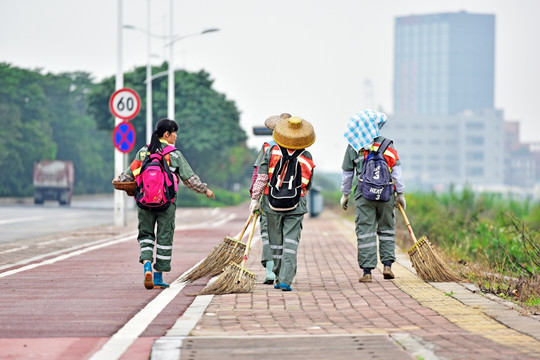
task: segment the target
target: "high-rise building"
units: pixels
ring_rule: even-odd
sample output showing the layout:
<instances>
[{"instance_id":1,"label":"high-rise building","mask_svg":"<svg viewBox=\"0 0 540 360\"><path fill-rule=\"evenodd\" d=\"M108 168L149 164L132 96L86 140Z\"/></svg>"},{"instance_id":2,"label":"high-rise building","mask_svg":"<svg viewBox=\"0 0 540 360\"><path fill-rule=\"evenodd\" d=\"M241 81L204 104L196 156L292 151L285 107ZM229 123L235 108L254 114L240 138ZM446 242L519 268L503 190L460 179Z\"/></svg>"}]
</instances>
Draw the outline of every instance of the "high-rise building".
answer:
<instances>
[{"instance_id":1,"label":"high-rise building","mask_svg":"<svg viewBox=\"0 0 540 360\"><path fill-rule=\"evenodd\" d=\"M467 184L480 188L501 186L504 181L504 112L494 108L495 15L460 12L399 17L395 18L394 93L394 114L384 129L382 134L392 139L400 154L406 186L410 189L445 189L452 185L459 187Z\"/></svg>"},{"instance_id":2,"label":"high-rise building","mask_svg":"<svg viewBox=\"0 0 540 360\"><path fill-rule=\"evenodd\" d=\"M495 16L487 14L472 14L465 12L449 13L396 17L395 24L394 100L394 114L399 115L431 115L442 116L455 115L467 110L477 111L494 108L494 71L495 49Z\"/></svg>"}]
</instances>

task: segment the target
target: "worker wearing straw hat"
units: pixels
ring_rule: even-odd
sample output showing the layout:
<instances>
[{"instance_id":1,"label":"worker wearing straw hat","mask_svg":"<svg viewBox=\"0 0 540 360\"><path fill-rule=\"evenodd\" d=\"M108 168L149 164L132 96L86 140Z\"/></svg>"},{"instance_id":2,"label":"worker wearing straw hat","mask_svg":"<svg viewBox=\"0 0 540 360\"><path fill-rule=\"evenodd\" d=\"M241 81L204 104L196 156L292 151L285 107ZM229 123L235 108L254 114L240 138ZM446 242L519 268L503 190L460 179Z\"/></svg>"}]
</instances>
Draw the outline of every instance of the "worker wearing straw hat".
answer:
<instances>
[{"instance_id":1,"label":"worker wearing straw hat","mask_svg":"<svg viewBox=\"0 0 540 360\"><path fill-rule=\"evenodd\" d=\"M390 200L386 202L368 200L363 197L360 186L356 186L354 195L355 203L355 224L358 247L358 263L364 274L358 282L372 282L371 270L377 266L377 235L379 240L379 250L380 260L383 265L383 278L388 279L393 279L394 275L391 269L392 264L395 260L395 227L394 206L400 203L405 208L404 187L399 157L391 142L383 155L390 169L395 188L395 196L391 196ZM357 175L361 175L363 165L370 150L377 150L385 138L380 135L380 130L387 121L387 116L381 112L365 109L353 115L348 124L344 135L348 143L342 166L342 181L341 190L343 195L340 201L342 207L345 211L348 206L349 195L352 189L352 182L355 170Z\"/></svg>"},{"instance_id":2,"label":"worker wearing straw hat","mask_svg":"<svg viewBox=\"0 0 540 360\"><path fill-rule=\"evenodd\" d=\"M305 149L313 144L315 140L315 133L313 127L309 122L298 117L291 117L280 120L273 130L273 139L277 144L266 151L260 164L257 178L253 186L252 199L250 206L250 211L255 212L262 208L267 217L269 242L273 255L274 266L273 271L276 277L274 288L284 291L292 291L291 284L296 274L297 266L297 252L300 240L304 214L307 212L307 193L311 187L311 181L315 165L309 152ZM272 184L280 175L282 179L284 174L277 173L282 164L281 160L292 157L296 159L300 170L297 174L301 179L300 194L298 201L295 205L285 210L280 209L270 205L272 194L267 185ZM259 201L263 192L262 205ZM290 160L290 164L295 164L294 160Z\"/></svg>"},{"instance_id":3,"label":"worker wearing straw hat","mask_svg":"<svg viewBox=\"0 0 540 360\"><path fill-rule=\"evenodd\" d=\"M265 212L261 210L260 217L260 229L263 248L262 247L261 261L262 265L266 270L266 276L263 284L274 284L275 276L273 269L274 264L272 251L270 247L268 234L267 219ZM250 190L250 195L252 194L253 188L253 184L255 183L258 173L258 169L265 153L270 148L276 144L274 140L263 143L254 164L254 169L252 175L252 184ZM287 119L291 117L291 115L287 113L283 113L279 116L275 115L267 118L264 124L268 129L273 130L277 124L281 119Z\"/></svg>"}]
</instances>

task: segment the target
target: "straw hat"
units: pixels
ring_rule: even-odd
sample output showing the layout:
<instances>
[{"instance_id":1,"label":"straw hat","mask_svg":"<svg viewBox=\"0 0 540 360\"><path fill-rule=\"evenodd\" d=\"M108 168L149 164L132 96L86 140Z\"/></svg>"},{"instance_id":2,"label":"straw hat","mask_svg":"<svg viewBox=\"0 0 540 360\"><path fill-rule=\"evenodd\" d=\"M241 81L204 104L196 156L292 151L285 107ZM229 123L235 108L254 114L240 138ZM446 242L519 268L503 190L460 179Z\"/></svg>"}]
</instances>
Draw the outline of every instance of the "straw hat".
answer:
<instances>
[{"instance_id":1,"label":"straw hat","mask_svg":"<svg viewBox=\"0 0 540 360\"><path fill-rule=\"evenodd\" d=\"M282 113L282 114L278 116L276 115L272 116L267 119L266 119L265 123L264 123L267 128L271 130L274 130L275 126L283 119L290 118L291 116L290 114L286 113Z\"/></svg>"},{"instance_id":2,"label":"straw hat","mask_svg":"<svg viewBox=\"0 0 540 360\"><path fill-rule=\"evenodd\" d=\"M273 133L273 140L279 145L288 149L293 149L293 150L306 148L310 146L314 143L316 138L313 126L309 122L298 117L289 117L291 118L281 120L275 127Z\"/></svg>"}]
</instances>

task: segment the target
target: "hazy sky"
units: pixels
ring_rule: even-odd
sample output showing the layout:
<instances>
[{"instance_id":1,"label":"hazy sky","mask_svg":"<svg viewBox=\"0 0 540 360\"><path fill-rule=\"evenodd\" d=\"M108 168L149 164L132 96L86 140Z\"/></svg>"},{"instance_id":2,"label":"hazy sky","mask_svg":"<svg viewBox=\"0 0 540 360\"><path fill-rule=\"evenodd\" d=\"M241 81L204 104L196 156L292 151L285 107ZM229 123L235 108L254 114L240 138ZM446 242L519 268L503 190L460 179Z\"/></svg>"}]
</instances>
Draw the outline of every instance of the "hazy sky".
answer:
<instances>
[{"instance_id":1,"label":"hazy sky","mask_svg":"<svg viewBox=\"0 0 540 360\"><path fill-rule=\"evenodd\" d=\"M342 135L350 115L366 107L380 107L392 115L393 49L394 18L398 16L461 11L496 15L495 106L504 111L506 120L520 120L522 141L540 141L540 124L538 120L540 72L540 20L540 1L535 0L209 0L173 0L174 33L180 35L193 34L208 28L220 28L219 32L184 39L175 43L174 66L191 71L206 70L215 81L214 88L236 103L241 113L241 125L250 136L249 145L258 148L264 138L252 136L252 127L262 125L267 116L287 112L313 122L318 140L310 149L320 171L339 171L346 144ZM28 69L41 69L46 72L87 71L97 80L116 74L117 52L117 0L0 0L0 61ZM125 71L147 64L147 38L141 31L123 30L123 64ZM123 0L123 23L147 29L147 0ZM168 35L170 0L151 0L151 32L160 35ZM152 64L157 65L168 59L163 40L152 39ZM168 109L162 109L161 117L165 117Z\"/></svg>"}]
</instances>

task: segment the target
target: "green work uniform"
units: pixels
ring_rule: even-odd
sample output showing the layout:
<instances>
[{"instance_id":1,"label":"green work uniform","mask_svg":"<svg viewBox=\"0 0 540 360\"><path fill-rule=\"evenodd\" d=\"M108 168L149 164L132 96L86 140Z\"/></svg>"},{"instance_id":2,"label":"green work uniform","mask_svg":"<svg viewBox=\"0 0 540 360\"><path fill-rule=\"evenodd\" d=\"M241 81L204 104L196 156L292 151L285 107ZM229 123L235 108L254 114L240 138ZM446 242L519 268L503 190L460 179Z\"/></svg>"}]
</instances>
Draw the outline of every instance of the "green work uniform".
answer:
<instances>
[{"instance_id":1,"label":"green work uniform","mask_svg":"<svg viewBox=\"0 0 540 360\"><path fill-rule=\"evenodd\" d=\"M395 262L395 221L394 208L395 198L393 195L388 202L371 201L362 197L361 190L357 184L354 192L355 206L355 230L357 238L358 252L358 263L361 269L372 269L376 267L377 263L377 236L379 241L378 251L381 262ZM346 150L342 166L342 170L347 171L355 171L356 178L361 173L364 162L363 150L357 152L349 145ZM374 139L374 143L381 143L385 138L380 136ZM400 161L396 160L396 165L400 165ZM393 148L392 143L389 147Z\"/></svg>"},{"instance_id":2,"label":"green work uniform","mask_svg":"<svg viewBox=\"0 0 540 360\"><path fill-rule=\"evenodd\" d=\"M301 197L298 205L295 209L288 211L276 211L270 208L267 195L263 195L261 205L261 209L266 215L268 223L267 226L269 241L274 263L273 271L276 276L275 282L290 285L295 277L297 269L297 252L300 240L304 215L307 211L307 196ZM271 151L267 151L264 155L259 168L259 173L268 174L268 166L271 156ZM311 154L306 150L302 155L310 159L312 158ZM306 187L307 191L311 186L311 180Z\"/></svg>"},{"instance_id":3,"label":"green work uniform","mask_svg":"<svg viewBox=\"0 0 540 360\"><path fill-rule=\"evenodd\" d=\"M139 261L143 263L148 260L152 263L154 262L154 248L156 248L156 253L154 267L155 271L160 272L169 272L171 269L172 248L175 228L175 219L176 203L172 203L166 211L158 212L154 212L138 208L138 234L137 239L140 249L140 256ZM171 171L183 180L187 179L195 174L181 152L178 149L170 153L170 162L169 166ZM143 161L147 154L147 146L143 146L136 154L136 160ZM160 139L162 148L166 147L169 144ZM132 176L131 168L125 171Z\"/></svg>"},{"instance_id":4,"label":"green work uniform","mask_svg":"<svg viewBox=\"0 0 540 360\"><path fill-rule=\"evenodd\" d=\"M266 268L266 261L273 261L273 254L270 246L270 242L268 232L268 220L265 212L261 208L260 215L260 229L262 245L261 264ZM263 194L263 200L265 197Z\"/></svg>"},{"instance_id":5,"label":"green work uniform","mask_svg":"<svg viewBox=\"0 0 540 360\"><path fill-rule=\"evenodd\" d=\"M266 267L266 261L273 261L273 254L270 245L268 233L268 222L266 214L261 207L260 216L259 215L260 223L260 229L262 245L261 264ZM254 164L254 168L259 168L261 162L265 154L264 148L266 144L263 144L260 150L257 158ZM272 144L276 144L273 141L269 143L271 145L268 150L272 148ZM263 199L266 195L262 194Z\"/></svg>"}]
</instances>

